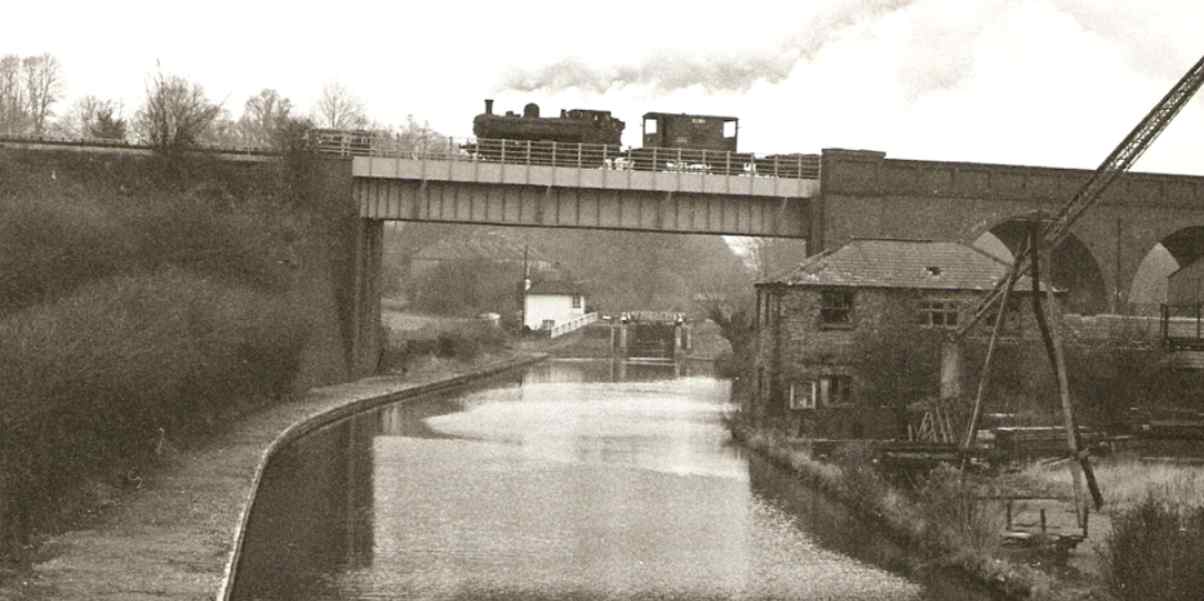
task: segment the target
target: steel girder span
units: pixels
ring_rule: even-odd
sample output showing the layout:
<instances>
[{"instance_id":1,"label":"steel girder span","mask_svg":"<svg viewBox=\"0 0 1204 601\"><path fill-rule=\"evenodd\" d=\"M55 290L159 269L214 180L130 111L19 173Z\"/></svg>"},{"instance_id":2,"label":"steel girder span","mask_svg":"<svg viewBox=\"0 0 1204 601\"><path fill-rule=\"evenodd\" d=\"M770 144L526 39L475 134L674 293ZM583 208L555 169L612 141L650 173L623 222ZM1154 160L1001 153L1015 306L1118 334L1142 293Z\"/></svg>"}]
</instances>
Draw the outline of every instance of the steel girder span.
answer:
<instances>
[{"instance_id":1,"label":"steel girder span","mask_svg":"<svg viewBox=\"0 0 1204 601\"><path fill-rule=\"evenodd\" d=\"M353 158L354 192L362 217L368 219L671 232L806 238L810 232L810 199L819 194L819 182L815 179L787 178L683 172L663 172L492 163L480 161L448 161L370 157Z\"/></svg>"}]
</instances>

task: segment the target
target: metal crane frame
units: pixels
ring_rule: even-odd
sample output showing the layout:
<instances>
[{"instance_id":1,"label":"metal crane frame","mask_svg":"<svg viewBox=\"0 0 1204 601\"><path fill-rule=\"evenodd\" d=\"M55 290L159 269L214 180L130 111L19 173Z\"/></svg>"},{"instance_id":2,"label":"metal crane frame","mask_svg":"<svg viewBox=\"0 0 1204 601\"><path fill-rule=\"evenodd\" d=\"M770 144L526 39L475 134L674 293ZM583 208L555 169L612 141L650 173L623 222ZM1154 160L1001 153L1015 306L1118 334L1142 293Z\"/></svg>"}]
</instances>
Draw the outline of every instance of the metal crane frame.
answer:
<instances>
[{"instance_id":1,"label":"metal crane frame","mask_svg":"<svg viewBox=\"0 0 1204 601\"><path fill-rule=\"evenodd\" d=\"M1072 226L1083 214L1097 204L1104 193L1119 176L1130 168L1194 95L1204 81L1204 57L1201 57L1115 148L1069 201L1053 216L1047 217L1040 213L1026 217L1028 232L1025 244L1017 254L1008 272L980 304L969 321L952 334L952 343L956 344L998 304L998 308L989 342L966 435L961 445L963 471L969 453L975 442L994 352L1006 312L1008 298L1021 276L1029 276L1032 283L1032 306L1058 386L1074 483L1075 507L1081 527L1085 524L1085 505L1082 501L1082 481L1084 477L1097 510L1102 506L1103 500L1086 452L1081 448L1068 383L1064 356L1057 320L1056 301L1052 284L1045 286L1046 303L1054 318L1050 319L1041 300L1041 262L1049 264L1053 251L1069 234Z\"/></svg>"}]
</instances>

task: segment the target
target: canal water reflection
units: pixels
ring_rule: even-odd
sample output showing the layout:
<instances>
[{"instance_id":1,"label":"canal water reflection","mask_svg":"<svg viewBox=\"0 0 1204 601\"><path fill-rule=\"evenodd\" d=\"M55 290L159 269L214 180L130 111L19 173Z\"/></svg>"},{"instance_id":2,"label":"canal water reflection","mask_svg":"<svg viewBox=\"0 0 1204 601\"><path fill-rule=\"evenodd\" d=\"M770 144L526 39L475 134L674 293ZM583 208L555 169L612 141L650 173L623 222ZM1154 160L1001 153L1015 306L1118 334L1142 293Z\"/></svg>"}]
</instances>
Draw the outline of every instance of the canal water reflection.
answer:
<instances>
[{"instance_id":1,"label":"canal water reflection","mask_svg":"<svg viewBox=\"0 0 1204 601\"><path fill-rule=\"evenodd\" d=\"M234 599L865 599L969 599L976 595L947 582L913 582L891 571L902 551L788 475L733 446L719 419L728 410L728 385L694 366L552 361L489 383L476 390L362 414L308 436L276 455L267 469L250 519L234 587Z\"/></svg>"}]
</instances>

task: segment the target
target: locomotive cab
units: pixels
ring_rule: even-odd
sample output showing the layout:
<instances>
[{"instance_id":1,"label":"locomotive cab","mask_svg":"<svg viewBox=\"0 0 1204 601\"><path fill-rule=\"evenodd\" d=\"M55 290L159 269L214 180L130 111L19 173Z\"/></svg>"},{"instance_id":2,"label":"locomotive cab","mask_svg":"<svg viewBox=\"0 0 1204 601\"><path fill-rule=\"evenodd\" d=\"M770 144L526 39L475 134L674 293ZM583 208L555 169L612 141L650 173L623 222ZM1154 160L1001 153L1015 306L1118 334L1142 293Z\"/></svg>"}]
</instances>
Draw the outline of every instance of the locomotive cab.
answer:
<instances>
[{"instance_id":1,"label":"locomotive cab","mask_svg":"<svg viewBox=\"0 0 1204 601\"><path fill-rule=\"evenodd\" d=\"M729 116L699 115L650 112L643 115L643 144L644 148L655 147L695 149L699 150L736 152L737 148L738 132L738 118Z\"/></svg>"}]
</instances>

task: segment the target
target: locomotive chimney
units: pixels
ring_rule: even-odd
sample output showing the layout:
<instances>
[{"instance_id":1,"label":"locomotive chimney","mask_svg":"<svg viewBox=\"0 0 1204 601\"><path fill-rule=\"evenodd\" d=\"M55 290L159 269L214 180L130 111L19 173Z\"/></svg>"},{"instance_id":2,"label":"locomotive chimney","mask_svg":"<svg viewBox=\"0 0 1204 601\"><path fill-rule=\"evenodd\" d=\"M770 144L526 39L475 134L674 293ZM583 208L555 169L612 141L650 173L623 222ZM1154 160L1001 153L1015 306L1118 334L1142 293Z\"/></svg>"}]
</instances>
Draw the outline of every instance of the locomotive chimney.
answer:
<instances>
[{"instance_id":1,"label":"locomotive chimney","mask_svg":"<svg viewBox=\"0 0 1204 601\"><path fill-rule=\"evenodd\" d=\"M484 101L485 107L484 111L486 115L492 115L493 104L494 100L492 99L485 99Z\"/></svg>"}]
</instances>

